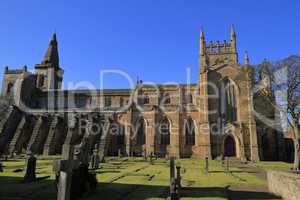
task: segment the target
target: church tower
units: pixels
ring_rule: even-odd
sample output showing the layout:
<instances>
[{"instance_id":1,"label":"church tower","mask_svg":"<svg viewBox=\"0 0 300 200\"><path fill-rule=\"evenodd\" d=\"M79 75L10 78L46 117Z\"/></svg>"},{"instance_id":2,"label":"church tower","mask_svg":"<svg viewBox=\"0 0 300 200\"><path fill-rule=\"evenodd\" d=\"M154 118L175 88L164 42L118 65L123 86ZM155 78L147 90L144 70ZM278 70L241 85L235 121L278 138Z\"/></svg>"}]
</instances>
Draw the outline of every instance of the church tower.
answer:
<instances>
[{"instance_id":1,"label":"church tower","mask_svg":"<svg viewBox=\"0 0 300 200\"><path fill-rule=\"evenodd\" d=\"M61 85L63 76L63 70L60 68L59 63L59 56L58 51L56 34L54 33L51 40L46 53L43 60L40 64L35 65L36 81L37 88L39 88L43 90L52 90L61 89Z\"/></svg>"},{"instance_id":2,"label":"church tower","mask_svg":"<svg viewBox=\"0 0 300 200\"><path fill-rule=\"evenodd\" d=\"M264 91L265 92L269 94L272 92L271 87L271 76L268 65L269 65L269 64L265 58L264 60L260 66L260 75L259 73L261 84L262 82L262 88Z\"/></svg>"},{"instance_id":3,"label":"church tower","mask_svg":"<svg viewBox=\"0 0 300 200\"><path fill-rule=\"evenodd\" d=\"M210 67L208 68L212 68L217 65L220 64L224 63L237 65L238 63L238 55L236 45L236 34L233 26L231 27L230 36L230 40L229 44L225 39L222 44L218 41L215 42L215 43L211 41L207 44L204 37L204 33L205 32L201 31L200 42L200 64L201 68L200 71L205 69L204 68L208 66Z\"/></svg>"}]
</instances>

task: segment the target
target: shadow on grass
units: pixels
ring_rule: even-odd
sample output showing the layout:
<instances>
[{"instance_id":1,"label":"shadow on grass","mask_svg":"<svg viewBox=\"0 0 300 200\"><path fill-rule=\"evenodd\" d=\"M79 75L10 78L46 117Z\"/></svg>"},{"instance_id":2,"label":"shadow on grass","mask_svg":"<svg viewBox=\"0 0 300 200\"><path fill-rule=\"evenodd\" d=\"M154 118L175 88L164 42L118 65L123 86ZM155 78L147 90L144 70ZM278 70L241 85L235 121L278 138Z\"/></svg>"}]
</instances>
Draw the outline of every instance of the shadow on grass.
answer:
<instances>
[{"instance_id":1,"label":"shadow on grass","mask_svg":"<svg viewBox=\"0 0 300 200\"><path fill-rule=\"evenodd\" d=\"M281 199L281 198L272 194L266 192L262 192L246 191L233 191L229 190L229 193L230 199L235 200L241 200L258 199L262 199L260 200L267 199L273 200L277 199Z\"/></svg>"},{"instance_id":2,"label":"shadow on grass","mask_svg":"<svg viewBox=\"0 0 300 200\"><path fill-rule=\"evenodd\" d=\"M146 185L136 184L106 183L98 183L97 189L88 196L82 199L97 200L104 197L107 200L136 200L134 199L141 200L151 198L161 198L163 199L167 197L169 193L169 187L165 186ZM31 183L22 183L22 177L6 177L0 176L0 200L4 200L16 198L27 200L41 200L39 199L56 200L55 180L45 179ZM181 198L218 198L231 199L231 196L236 196L240 199L279 199L265 192L231 191L226 187L187 187L181 189Z\"/></svg>"}]
</instances>

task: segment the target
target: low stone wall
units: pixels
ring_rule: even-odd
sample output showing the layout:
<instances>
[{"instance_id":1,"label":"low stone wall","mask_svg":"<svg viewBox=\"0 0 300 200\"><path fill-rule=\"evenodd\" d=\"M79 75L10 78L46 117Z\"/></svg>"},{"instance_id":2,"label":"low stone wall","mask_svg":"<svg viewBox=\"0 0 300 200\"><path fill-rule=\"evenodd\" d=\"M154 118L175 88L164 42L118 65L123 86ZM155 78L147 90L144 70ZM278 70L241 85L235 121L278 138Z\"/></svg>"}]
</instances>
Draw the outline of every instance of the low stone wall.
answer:
<instances>
[{"instance_id":1,"label":"low stone wall","mask_svg":"<svg viewBox=\"0 0 300 200\"><path fill-rule=\"evenodd\" d=\"M269 170L267 173L268 187L270 192L281 197L286 200L300 200L300 174L291 173L287 172L279 171L275 171Z\"/></svg>"}]
</instances>

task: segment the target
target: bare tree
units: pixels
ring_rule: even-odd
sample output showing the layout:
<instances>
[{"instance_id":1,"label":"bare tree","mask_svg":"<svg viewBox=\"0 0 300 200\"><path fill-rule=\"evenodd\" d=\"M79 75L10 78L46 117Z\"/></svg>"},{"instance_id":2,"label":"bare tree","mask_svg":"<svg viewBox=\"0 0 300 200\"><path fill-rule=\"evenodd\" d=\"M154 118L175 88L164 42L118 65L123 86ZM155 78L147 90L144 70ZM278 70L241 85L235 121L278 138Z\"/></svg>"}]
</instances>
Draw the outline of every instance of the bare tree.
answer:
<instances>
[{"instance_id":1,"label":"bare tree","mask_svg":"<svg viewBox=\"0 0 300 200\"><path fill-rule=\"evenodd\" d=\"M279 61L273 62L266 62L271 73L270 76L271 88L275 93L270 93L267 97L270 103L277 109L281 112L281 116L286 120L288 126L284 128L286 131L290 129L292 131L294 147L295 151L294 156L294 165L293 170L300 170L300 134L299 130L300 112L300 56L291 56L287 58ZM274 102L274 95L276 100Z\"/></svg>"}]
</instances>

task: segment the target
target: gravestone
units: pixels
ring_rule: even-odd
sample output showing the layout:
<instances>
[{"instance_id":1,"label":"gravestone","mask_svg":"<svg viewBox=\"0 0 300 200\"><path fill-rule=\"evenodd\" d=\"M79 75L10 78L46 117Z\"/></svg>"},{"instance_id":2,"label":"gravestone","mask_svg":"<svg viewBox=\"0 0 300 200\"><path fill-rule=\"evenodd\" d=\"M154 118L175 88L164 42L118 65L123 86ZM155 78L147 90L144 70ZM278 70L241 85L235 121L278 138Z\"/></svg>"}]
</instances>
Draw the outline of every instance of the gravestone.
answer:
<instances>
[{"instance_id":1,"label":"gravestone","mask_svg":"<svg viewBox=\"0 0 300 200\"><path fill-rule=\"evenodd\" d=\"M75 197L73 195L71 199L72 191L71 193L72 179L72 174L75 167L76 169L79 164L78 162L71 159L71 158L68 160L60 160L54 161L53 168L54 173L55 171L57 186L57 200L69 200L78 199Z\"/></svg>"},{"instance_id":2,"label":"gravestone","mask_svg":"<svg viewBox=\"0 0 300 200\"><path fill-rule=\"evenodd\" d=\"M205 173L208 174L209 170L209 163L207 155L205 158Z\"/></svg>"},{"instance_id":3,"label":"gravestone","mask_svg":"<svg viewBox=\"0 0 300 200\"><path fill-rule=\"evenodd\" d=\"M170 195L168 199L171 200L179 200L179 183L178 185L179 181L178 178L180 179L180 166L179 168L179 172L177 172L177 176L179 173L179 177L175 178L175 157L170 157Z\"/></svg>"},{"instance_id":4,"label":"gravestone","mask_svg":"<svg viewBox=\"0 0 300 200\"><path fill-rule=\"evenodd\" d=\"M178 187L177 190L179 191L176 193L180 194L181 186L181 167L178 163L178 165L176 165L176 169L177 175L176 180L177 178L177 183L176 183Z\"/></svg>"},{"instance_id":5,"label":"gravestone","mask_svg":"<svg viewBox=\"0 0 300 200\"><path fill-rule=\"evenodd\" d=\"M178 198L177 199L176 188L176 181L174 177L172 179L171 177L170 186L170 198L168 199L173 200L177 200Z\"/></svg>"},{"instance_id":6,"label":"gravestone","mask_svg":"<svg viewBox=\"0 0 300 200\"><path fill-rule=\"evenodd\" d=\"M147 161L147 153L145 149L143 151L143 156L145 161Z\"/></svg>"},{"instance_id":7,"label":"gravestone","mask_svg":"<svg viewBox=\"0 0 300 200\"><path fill-rule=\"evenodd\" d=\"M118 157L121 158L122 156L121 149L118 149Z\"/></svg>"},{"instance_id":8,"label":"gravestone","mask_svg":"<svg viewBox=\"0 0 300 200\"><path fill-rule=\"evenodd\" d=\"M34 182L36 179L36 159L32 153L33 152L28 152L27 155L25 163L25 165L24 169L25 173L23 181L26 182Z\"/></svg>"},{"instance_id":9,"label":"gravestone","mask_svg":"<svg viewBox=\"0 0 300 200\"><path fill-rule=\"evenodd\" d=\"M94 149L93 152L93 153L90 160L89 168L94 170L99 168L99 162L100 162L99 158L99 154L98 145L96 144Z\"/></svg>"},{"instance_id":10,"label":"gravestone","mask_svg":"<svg viewBox=\"0 0 300 200\"><path fill-rule=\"evenodd\" d=\"M153 165L154 164L153 161L153 152L151 152L150 157L150 164Z\"/></svg>"},{"instance_id":11,"label":"gravestone","mask_svg":"<svg viewBox=\"0 0 300 200\"><path fill-rule=\"evenodd\" d=\"M229 167L230 169L229 162L229 157L227 157L225 158L226 162L226 171L229 172L230 171Z\"/></svg>"},{"instance_id":12,"label":"gravestone","mask_svg":"<svg viewBox=\"0 0 300 200\"><path fill-rule=\"evenodd\" d=\"M170 159L170 176L171 180L173 178L175 178L175 159L176 158L172 157Z\"/></svg>"},{"instance_id":13,"label":"gravestone","mask_svg":"<svg viewBox=\"0 0 300 200\"><path fill-rule=\"evenodd\" d=\"M88 169L88 165L87 161L88 153L86 150L86 143L82 141L82 144L76 147L73 154L66 160L62 160L56 161L54 163L53 169L56 175L57 187L57 200L75 200L83 196L91 191L95 189L97 184L96 175L89 173Z\"/></svg>"}]
</instances>

